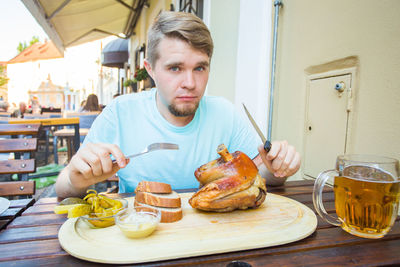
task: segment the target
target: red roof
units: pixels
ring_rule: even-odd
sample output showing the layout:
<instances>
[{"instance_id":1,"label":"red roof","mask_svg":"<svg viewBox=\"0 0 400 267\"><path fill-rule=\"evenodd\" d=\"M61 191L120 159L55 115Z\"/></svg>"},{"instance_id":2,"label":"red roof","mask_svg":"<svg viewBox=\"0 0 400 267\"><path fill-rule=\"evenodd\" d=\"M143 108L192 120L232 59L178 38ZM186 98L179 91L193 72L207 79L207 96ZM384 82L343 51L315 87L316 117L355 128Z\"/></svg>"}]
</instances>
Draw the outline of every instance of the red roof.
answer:
<instances>
[{"instance_id":1,"label":"red roof","mask_svg":"<svg viewBox=\"0 0 400 267\"><path fill-rule=\"evenodd\" d=\"M47 59L62 58L63 56L58 50L51 40L43 44L38 42L32 45L24 50L19 54L8 62L8 64L19 63Z\"/></svg>"}]
</instances>

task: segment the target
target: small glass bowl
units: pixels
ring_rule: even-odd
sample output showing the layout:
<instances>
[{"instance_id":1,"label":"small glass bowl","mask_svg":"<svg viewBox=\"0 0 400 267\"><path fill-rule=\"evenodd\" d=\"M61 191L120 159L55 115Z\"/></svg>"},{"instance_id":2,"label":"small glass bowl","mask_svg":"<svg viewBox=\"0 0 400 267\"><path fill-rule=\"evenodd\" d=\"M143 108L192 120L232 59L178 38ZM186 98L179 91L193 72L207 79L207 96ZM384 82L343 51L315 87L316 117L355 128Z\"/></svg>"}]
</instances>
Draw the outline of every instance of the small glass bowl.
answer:
<instances>
[{"instance_id":1,"label":"small glass bowl","mask_svg":"<svg viewBox=\"0 0 400 267\"><path fill-rule=\"evenodd\" d=\"M111 226L115 224L115 217L126 212L128 206L128 202L126 199L118 198L113 198L113 200L117 200L121 202L122 203L122 207L118 209L114 210L112 210L112 215L107 216L103 216L103 214L101 213L91 213L87 215L80 216L80 220L81 219L87 223L90 227L95 228L103 228Z\"/></svg>"},{"instance_id":2,"label":"small glass bowl","mask_svg":"<svg viewBox=\"0 0 400 267\"><path fill-rule=\"evenodd\" d=\"M116 216L116 224L120 229L125 236L129 238L143 238L148 236L152 234L156 229L160 221L161 217L161 213L159 210L153 209L146 207L135 207L124 213L122 213Z\"/></svg>"}]
</instances>

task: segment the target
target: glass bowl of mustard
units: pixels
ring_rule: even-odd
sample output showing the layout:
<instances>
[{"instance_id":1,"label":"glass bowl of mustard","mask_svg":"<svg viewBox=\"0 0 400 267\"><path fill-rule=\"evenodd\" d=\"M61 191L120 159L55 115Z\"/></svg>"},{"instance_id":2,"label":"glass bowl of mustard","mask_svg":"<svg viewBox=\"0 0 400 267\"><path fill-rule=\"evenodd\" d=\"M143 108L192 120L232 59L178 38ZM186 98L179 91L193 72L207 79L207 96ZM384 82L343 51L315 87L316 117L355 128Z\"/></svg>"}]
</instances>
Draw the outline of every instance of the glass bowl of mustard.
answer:
<instances>
[{"instance_id":1,"label":"glass bowl of mustard","mask_svg":"<svg viewBox=\"0 0 400 267\"><path fill-rule=\"evenodd\" d=\"M124 213L117 215L115 218L116 225L117 225L125 236L129 238L143 238L148 236L152 234L156 229L160 221L161 217L161 212L157 209L150 209L152 208L138 206L128 210Z\"/></svg>"}]
</instances>

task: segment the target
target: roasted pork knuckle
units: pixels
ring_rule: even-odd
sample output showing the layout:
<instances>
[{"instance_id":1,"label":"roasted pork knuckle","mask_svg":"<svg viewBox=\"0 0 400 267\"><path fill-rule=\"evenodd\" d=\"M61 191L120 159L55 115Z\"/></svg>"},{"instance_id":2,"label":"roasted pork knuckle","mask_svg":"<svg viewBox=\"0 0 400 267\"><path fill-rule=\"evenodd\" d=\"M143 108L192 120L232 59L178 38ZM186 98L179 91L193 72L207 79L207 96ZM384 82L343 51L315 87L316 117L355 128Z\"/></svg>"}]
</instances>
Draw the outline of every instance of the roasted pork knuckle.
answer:
<instances>
[{"instance_id":1,"label":"roasted pork knuckle","mask_svg":"<svg viewBox=\"0 0 400 267\"><path fill-rule=\"evenodd\" d=\"M221 144L216 151L221 157L205 164L196 169L195 176L200 183L201 188L189 199L189 204L194 208L207 211L226 212L238 209L256 208L264 202L266 195L265 179L260 176L257 168L253 161L245 154L239 151L230 154L225 145Z\"/></svg>"}]
</instances>

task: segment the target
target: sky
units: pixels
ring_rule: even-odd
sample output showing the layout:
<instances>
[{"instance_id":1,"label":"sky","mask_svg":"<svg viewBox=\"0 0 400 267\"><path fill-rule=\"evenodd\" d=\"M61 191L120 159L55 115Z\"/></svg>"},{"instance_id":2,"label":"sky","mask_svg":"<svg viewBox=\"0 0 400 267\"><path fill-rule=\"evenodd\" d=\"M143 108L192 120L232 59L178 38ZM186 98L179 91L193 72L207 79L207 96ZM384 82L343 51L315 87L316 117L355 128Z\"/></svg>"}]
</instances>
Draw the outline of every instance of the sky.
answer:
<instances>
[{"instance_id":1,"label":"sky","mask_svg":"<svg viewBox=\"0 0 400 267\"><path fill-rule=\"evenodd\" d=\"M0 39L1 37L0 46L0 61L8 61L18 54L17 47L19 42L27 41L28 45L33 36L39 36L40 41L44 42L45 39L49 39L41 27L20 0L0 0L0 10L2 10L0 18Z\"/></svg>"}]
</instances>

